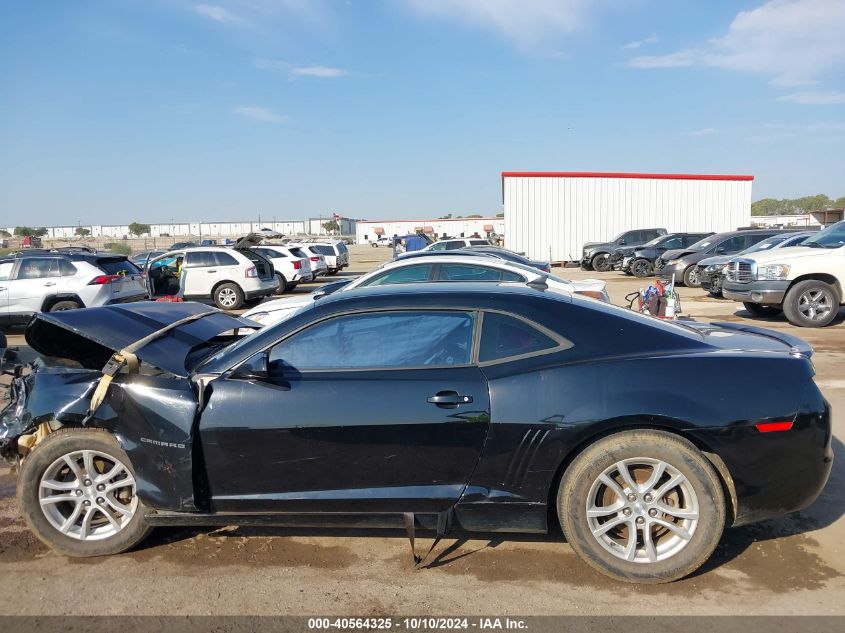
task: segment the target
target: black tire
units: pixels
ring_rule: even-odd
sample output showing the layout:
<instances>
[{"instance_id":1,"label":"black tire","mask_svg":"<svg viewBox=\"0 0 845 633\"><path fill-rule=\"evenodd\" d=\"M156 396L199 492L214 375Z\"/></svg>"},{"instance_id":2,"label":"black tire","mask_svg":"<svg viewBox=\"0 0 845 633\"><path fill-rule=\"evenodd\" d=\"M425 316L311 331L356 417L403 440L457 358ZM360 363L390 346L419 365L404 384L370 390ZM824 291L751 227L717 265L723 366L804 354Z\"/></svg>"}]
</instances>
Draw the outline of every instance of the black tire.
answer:
<instances>
[{"instance_id":1,"label":"black tire","mask_svg":"<svg viewBox=\"0 0 845 633\"><path fill-rule=\"evenodd\" d=\"M131 463L114 436L103 430L90 428L65 428L51 433L23 460L18 478L17 495L23 517L29 527L44 543L57 552L66 556L81 557L110 555L130 550L145 538L151 529L145 521L146 508L138 497L117 499L127 505L136 504L131 518L113 535L95 540L84 540L64 534L50 522L41 506L39 498L42 478L59 459L71 453L86 450L95 451L120 461L129 471L134 479L135 474ZM46 506L72 515L70 502ZM92 512L92 524L102 524L107 519L98 509ZM110 468L104 460L94 457L95 472L98 466L105 469ZM83 521L84 513L70 530Z\"/></svg>"},{"instance_id":2,"label":"black tire","mask_svg":"<svg viewBox=\"0 0 845 633\"><path fill-rule=\"evenodd\" d=\"M277 272L277 276L279 281L279 285L278 289L273 293L277 295L282 295L288 288L288 284L283 274Z\"/></svg>"},{"instance_id":3,"label":"black tire","mask_svg":"<svg viewBox=\"0 0 845 633\"><path fill-rule=\"evenodd\" d=\"M212 298L216 306L222 310L235 310L241 308L244 302L244 295L242 290L236 283L229 282L218 285L214 290Z\"/></svg>"},{"instance_id":4,"label":"black tire","mask_svg":"<svg viewBox=\"0 0 845 633\"><path fill-rule=\"evenodd\" d=\"M593 270L591 265L589 264L591 263L581 263L580 266L581 269L585 271L589 271Z\"/></svg>"},{"instance_id":5,"label":"black tire","mask_svg":"<svg viewBox=\"0 0 845 633\"><path fill-rule=\"evenodd\" d=\"M654 271L653 263L646 259L642 258L638 258L631 263L630 268L632 274L637 277L640 278L648 277L652 275Z\"/></svg>"},{"instance_id":6,"label":"black tire","mask_svg":"<svg viewBox=\"0 0 845 633\"><path fill-rule=\"evenodd\" d=\"M296 282L292 283L287 283L284 291L288 291L288 292L293 290L297 287L299 282Z\"/></svg>"},{"instance_id":7,"label":"black tire","mask_svg":"<svg viewBox=\"0 0 845 633\"><path fill-rule=\"evenodd\" d=\"M683 282L686 287L693 288L697 288L701 286L700 277L697 269L697 265L693 264L685 269L683 275Z\"/></svg>"},{"instance_id":8,"label":"black tire","mask_svg":"<svg viewBox=\"0 0 845 633\"><path fill-rule=\"evenodd\" d=\"M820 280L809 279L794 284L787 293L783 305L783 310L786 317L791 324L802 327L823 327L831 323L836 317L840 308L841 298L839 293L835 287Z\"/></svg>"},{"instance_id":9,"label":"black tire","mask_svg":"<svg viewBox=\"0 0 845 633\"><path fill-rule=\"evenodd\" d=\"M747 302L744 302L743 305L748 312L755 316L762 317L773 317L778 315L783 311L781 306L764 305Z\"/></svg>"},{"instance_id":10,"label":"black tire","mask_svg":"<svg viewBox=\"0 0 845 633\"><path fill-rule=\"evenodd\" d=\"M594 255L591 261L591 265L592 269L598 272L606 272L610 270L610 255L607 253L601 253Z\"/></svg>"},{"instance_id":11,"label":"black tire","mask_svg":"<svg viewBox=\"0 0 845 633\"><path fill-rule=\"evenodd\" d=\"M326 274L332 276L337 274L338 270L339 269L328 269Z\"/></svg>"},{"instance_id":12,"label":"black tire","mask_svg":"<svg viewBox=\"0 0 845 633\"><path fill-rule=\"evenodd\" d=\"M722 279L721 275L717 275L712 278L711 285L709 292L710 295L717 298L722 298Z\"/></svg>"},{"instance_id":13,"label":"black tire","mask_svg":"<svg viewBox=\"0 0 845 633\"><path fill-rule=\"evenodd\" d=\"M576 457L567 469L561 482L557 499L557 509L565 537L579 556L594 569L617 580L641 583L661 583L674 581L689 575L706 562L718 544L724 529L726 518L725 498L719 477L710 463L695 446L685 439L667 432L643 429L619 432L596 441ZM623 460L630 460L630 474L636 484L642 485L656 471L636 466L638 459L658 460L668 465L657 481L658 489L667 483L671 473L682 474L686 480L647 504L645 491L633 491L619 479L615 479L621 491L627 495L633 492L638 496L634 502L624 501L625 507L597 518L587 519L587 505L593 502L592 494L606 502L608 493L618 498L599 478L604 473L613 472ZM654 551L656 560L626 560L611 552L612 546L603 545L600 539L615 537L618 532L622 541L630 544L626 532L630 526L609 530L603 535L595 536L588 521L598 530L608 521L631 521L642 518L656 547ZM678 519L670 522L679 527L692 530L690 538L684 539L663 526L668 515L653 506L661 501L664 508L682 504L694 507L697 499L697 524L684 523L693 519ZM637 528L637 538L632 549L637 558L646 553L643 528ZM679 486L686 486L690 498L685 497ZM660 546L669 547L670 551L660 551ZM629 506L634 509L623 517ZM650 521L664 521L660 526ZM672 539L682 539L673 546ZM615 504L602 503L598 507Z\"/></svg>"},{"instance_id":14,"label":"black tire","mask_svg":"<svg viewBox=\"0 0 845 633\"><path fill-rule=\"evenodd\" d=\"M82 307L77 301L73 300L62 300L57 302L50 307L49 312L55 312L71 310L78 309Z\"/></svg>"}]
</instances>

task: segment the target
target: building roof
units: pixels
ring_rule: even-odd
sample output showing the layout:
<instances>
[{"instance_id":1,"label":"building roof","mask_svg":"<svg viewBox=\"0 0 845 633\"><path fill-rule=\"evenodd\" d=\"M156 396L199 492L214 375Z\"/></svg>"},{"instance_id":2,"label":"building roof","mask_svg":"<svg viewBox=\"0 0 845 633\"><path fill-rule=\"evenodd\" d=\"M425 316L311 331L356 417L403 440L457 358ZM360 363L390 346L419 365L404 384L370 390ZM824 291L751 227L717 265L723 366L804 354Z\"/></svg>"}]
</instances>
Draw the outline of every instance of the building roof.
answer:
<instances>
[{"instance_id":1,"label":"building roof","mask_svg":"<svg viewBox=\"0 0 845 633\"><path fill-rule=\"evenodd\" d=\"M526 172L502 171L502 178L513 177L573 178L602 178L680 180L712 180L735 181L754 181L754 175L724 175L702 174L674 174L607 172Z\"/></svg>"}]
</instances>

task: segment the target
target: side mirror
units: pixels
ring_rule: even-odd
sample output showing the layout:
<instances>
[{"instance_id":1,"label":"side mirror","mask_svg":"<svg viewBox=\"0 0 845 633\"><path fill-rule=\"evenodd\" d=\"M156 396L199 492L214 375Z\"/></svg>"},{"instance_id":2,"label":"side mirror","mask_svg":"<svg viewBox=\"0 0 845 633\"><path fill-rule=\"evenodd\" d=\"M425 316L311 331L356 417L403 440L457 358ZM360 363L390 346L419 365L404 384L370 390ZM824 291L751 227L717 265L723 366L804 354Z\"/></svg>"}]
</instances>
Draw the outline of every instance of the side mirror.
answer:
<instances>
[{"instance_id":1,"label":"side mirror","mask_svg":"<svg viewBox=\"0 0 845 633\"><path fill-rule=\"evenodd\" d=\"M323 289L318 289L312 293L313 298L314 302L330 294Z\"/></svg>"},{"instance_id":2,"label":"side mirror","mask_svg":"<svg viewBox=\"0 0 845 633\"><path fill-rule=\"evenodd\" d=\"M249 359L234 371L233 377L241 379L252 380L259 380L266 379L269 375L269 352L263 351Z\"/></svg>"}]
</instances>

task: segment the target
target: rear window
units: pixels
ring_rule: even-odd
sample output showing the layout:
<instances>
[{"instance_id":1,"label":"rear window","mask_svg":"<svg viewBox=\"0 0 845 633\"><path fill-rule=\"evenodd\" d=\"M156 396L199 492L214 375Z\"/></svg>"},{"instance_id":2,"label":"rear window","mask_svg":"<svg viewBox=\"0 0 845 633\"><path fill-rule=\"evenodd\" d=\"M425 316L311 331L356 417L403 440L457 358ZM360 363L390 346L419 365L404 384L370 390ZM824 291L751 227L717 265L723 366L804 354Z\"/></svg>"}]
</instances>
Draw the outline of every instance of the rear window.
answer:
<instances>
[{"instance_id":1,"label":"rear window","mask_svg":"<svg viewBox=\"0 0 845 633\"><path fill-rule=\"evenodd\" d=\"M324 245L315 245L311 247L311 251L327 256L334 256L335 254L334 248L332 246Z\"/></svg>"},{"instance_id":2,"label":"rear window","mask_svg":"<svg viewBox=\"0 0 845 633\"><path fill-rule=\"evenodd\" d=\"M137 275L141 270L126 258L112 258L108 259L97 259L97 266L107 274L112 275Z\"/></svg>"},{"instance_id":3,"label":"rear window","mask_svg":"<svg viewBox=\"0 0 845 633\"><path fill-rule=\"evenodd\" d=\"M297 257L308 259L308 255L303 252L299 247L291 247L288 249L290 253Z\"/></svg>"},{"instance_id":4,"label":"rear window","mask_svg":"<svg viewBox=\"0 0 845 633\"><path fill-rule=\"evenodd\" d=\"M477 239L473 239L475 240L470 240L470 245L474 245L478 246L483 245L489 245L489 243L487 240Z\"/></svg>"},{"instance_id":5,"label":"rear window","mask_svg":"<svg viewBox=\"0 0 845 633\"><path fill-rule=\"evenodd\" d=\"M479 352L479 362L496 360L533 353L557 347L558 343L553 339L521 320L502 314L485 312L483 321Z\"/></svg>"}]
</instances>

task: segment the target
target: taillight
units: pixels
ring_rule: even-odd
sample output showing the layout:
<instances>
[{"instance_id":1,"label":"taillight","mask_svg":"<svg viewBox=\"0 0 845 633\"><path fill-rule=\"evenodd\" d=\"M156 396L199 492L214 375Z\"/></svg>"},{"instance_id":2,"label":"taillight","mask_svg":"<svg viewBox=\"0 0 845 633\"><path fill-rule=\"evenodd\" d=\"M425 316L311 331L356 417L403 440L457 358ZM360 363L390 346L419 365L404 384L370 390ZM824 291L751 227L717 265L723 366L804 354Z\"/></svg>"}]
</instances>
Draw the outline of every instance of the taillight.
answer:
<instances>
[{"instance_id":1,"label":"taillight","mask_svg":"<svg viewBox=\"0 0 845 633\"><path fill-rule=\"evenodd\" d=\"M310 256L310 261L315 262L317 262L321 259L319 257L313 256L311 258Z\"/></svg>"},{"instance_id":2,"label":"taillight","mask_svg":"<svg viewBox=\"0 0 845 633\"><path fill-rule=\"evenodd\" d=\"M94 278L88 285L103 285L108 284L114 281L122 279L122 275L101 275Z\"/></svg>"},{"instance_id":3,"label":"taillight","mask_svg":"<svg viewBox=\"0 0 845 633\"><path fill-rule=\"evenodd\" d=\"M302 263L300 260L297 260L293 261L293 266L294 270L300 270L301 268Z\"/></svg>"},{"instance_id":4,"label":"taillight","mask_svg":"<svg viewBox=\"0 0 845 633\"><path fill-rule=\"evenodd\" d=\"M255 266L251 266L245 270L245 278L257 278L258 276L257 270Z\"/></svg>"},{"instance_id":5,"label":"taillight","mask_svg":"<svg viewBox=\"0 0 845 633\"><path fill-rule=\"evenodd\" d=\"M777 432L788 431L792 429L793 425L793 421L786 420L782 421L763 422L755 424L757 430L762 433Z\"/></svg>"}]
</instances>

